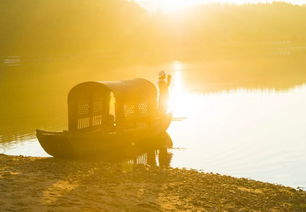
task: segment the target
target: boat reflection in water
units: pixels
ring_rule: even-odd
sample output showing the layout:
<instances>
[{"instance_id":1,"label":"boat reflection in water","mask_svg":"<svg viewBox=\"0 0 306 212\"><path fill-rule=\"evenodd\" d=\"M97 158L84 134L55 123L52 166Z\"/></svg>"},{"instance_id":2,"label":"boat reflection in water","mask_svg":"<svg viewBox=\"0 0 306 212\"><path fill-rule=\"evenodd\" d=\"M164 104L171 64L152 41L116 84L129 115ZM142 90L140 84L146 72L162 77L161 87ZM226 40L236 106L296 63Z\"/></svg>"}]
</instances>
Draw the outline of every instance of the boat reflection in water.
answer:
<instances>
[{"instance_id":1,"label":"boat reflection in water","mask_svg":"<svg viewBox=\"0 0 306 212\"><path fill-rule=\"evenodd\" d=\"M150 144L152 145L138 146L134 146L133 148L123 149L119 149L115 151L110 151L110 153L101 155L98 157L94 157L83 159L81 160L90 161L101 161L113 163L123 163L127 162L129 164L136 164L134 165L140 164L145 165L165 167L169 167L172 159L172 153L168 151L173 147L173 143L171 137L166 131L160 134L150 138L146 140L146 144Z\"/></svg>"},{"instance_id":2,"label":"boat reflection in water","mask_svg":"<svg viewBox=\"0 0 306 212\"><path fill-rule=\"evenodd\" d=\"M135 158L132 160L127 161L130 163L137 164L143 164L152 166L169 167L171 162L172 157L172 153L168 151L169 149L173 147L173 143L171 138L169 134L165 132L151 139L150 142L157 144L160 144L160 148L156 149L152 148L151 149L147 149L145 153L140 155L135 155Z\"/></svg>"}]
</instances>

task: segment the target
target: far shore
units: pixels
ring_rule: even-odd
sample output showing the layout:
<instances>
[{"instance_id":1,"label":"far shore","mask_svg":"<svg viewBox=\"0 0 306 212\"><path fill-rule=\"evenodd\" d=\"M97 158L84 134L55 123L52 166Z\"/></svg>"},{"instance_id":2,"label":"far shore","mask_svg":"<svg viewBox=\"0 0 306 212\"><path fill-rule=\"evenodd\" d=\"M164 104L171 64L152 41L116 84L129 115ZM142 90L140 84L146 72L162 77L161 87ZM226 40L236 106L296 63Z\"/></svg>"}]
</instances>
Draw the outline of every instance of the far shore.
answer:
<instances>
[{"instance_id":1,"label":"far shore","mask_svg":"<svg viewBox=\"0 0 306 212\"><path fill-rule=\"evenodd\" d=\"M118 163L113 164L104 162L93 161L89 162L83 161L73 161L50 158L11 156L0 154L0 211L133 211L223 211L267 211L271 212L286 211L301 212L306 210L306 192L288 187L241 178L237 178L216 174L197 172L199 171L173 168L163 168L144 165L138 165Z\"/></svg>"}]
</instances>

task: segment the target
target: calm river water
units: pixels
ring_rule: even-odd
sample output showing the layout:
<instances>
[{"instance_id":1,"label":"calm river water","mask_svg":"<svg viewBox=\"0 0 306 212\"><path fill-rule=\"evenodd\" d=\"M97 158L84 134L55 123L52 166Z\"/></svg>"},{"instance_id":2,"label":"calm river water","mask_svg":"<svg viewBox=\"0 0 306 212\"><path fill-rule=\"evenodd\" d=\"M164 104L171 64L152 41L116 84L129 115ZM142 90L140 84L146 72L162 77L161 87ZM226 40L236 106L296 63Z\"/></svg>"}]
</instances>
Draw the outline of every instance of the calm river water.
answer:
<instances>
[{"instance_id":1,"label":"calm river water","mask_svg":"<svg viewBox=\"0 0 306 212\"><path fill-rule=\"evenodd\" d=\"M175 117L179 117L180 121L173 122L168 130L175 147L169 151L173 153L171 167L182 167L196 169L205 171L275 183L295 187L306 188L306 84L289 89L278 91L273 90L235 89L227 91L208 93L194 92L185 90L179 66L177 64L172 91L172 97L170 101L170 107ZM0 153L15 155L48 156L40 146L33 133L34 129L32 131L20 132L8 142L0 143Z\"/></svg>"}]
</instances>

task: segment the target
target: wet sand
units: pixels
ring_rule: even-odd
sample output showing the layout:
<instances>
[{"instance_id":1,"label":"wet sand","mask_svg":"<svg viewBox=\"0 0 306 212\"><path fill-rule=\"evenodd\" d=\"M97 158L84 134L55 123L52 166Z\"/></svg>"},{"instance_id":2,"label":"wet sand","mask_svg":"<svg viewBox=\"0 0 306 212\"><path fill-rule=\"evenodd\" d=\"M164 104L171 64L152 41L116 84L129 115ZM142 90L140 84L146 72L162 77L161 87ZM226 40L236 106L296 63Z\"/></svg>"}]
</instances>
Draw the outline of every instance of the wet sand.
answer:
<instances>
[{"instance_id":1,"label":"wet sand","mask_svg":"<svg viewBox=\"0 0 306 212\"><path fill-rule=\"evenodd\" d=\"M273 212L282 211L295 211L299 212L306 211L306 192L287 187L245 179L240 179L216 174L204 173L192 170L152 167L144 165L120 164L114 164L93 161L89 162L60 160L52 158L41 158L0 155L0 211L134 211L223 211L269 211Z\"/></svg>"}]
</instances>

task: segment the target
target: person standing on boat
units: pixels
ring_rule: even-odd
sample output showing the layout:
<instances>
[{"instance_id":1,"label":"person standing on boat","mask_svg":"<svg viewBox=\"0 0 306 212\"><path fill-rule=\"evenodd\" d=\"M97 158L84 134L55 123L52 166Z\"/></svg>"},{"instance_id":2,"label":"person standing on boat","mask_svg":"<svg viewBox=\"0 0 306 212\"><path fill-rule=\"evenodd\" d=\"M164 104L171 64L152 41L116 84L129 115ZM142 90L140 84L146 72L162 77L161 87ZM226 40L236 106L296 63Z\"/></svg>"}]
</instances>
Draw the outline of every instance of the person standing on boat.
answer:
<instances>
[{"instance_id":1,"label":"person standing on boat","mask_svg":"<svg viewBox=\"0 0 306 212\"><path fill-rule=\"evenodd\" d=\"M159 97L158 101L159 107L159 111L162 113L166 113L167 111L169 95L169 88L171 81L172 76L168 74L168 76L165 71L160 71L159 74L158 86L159 90Z\"/></svg>"}]
</instances>

